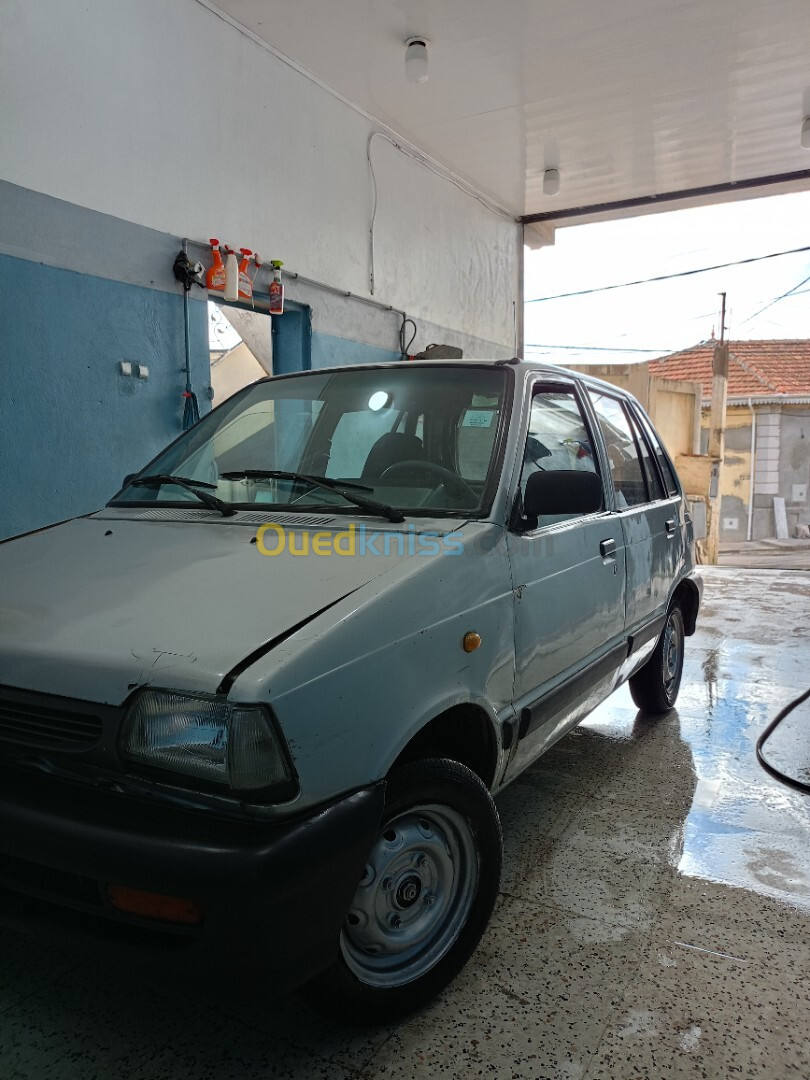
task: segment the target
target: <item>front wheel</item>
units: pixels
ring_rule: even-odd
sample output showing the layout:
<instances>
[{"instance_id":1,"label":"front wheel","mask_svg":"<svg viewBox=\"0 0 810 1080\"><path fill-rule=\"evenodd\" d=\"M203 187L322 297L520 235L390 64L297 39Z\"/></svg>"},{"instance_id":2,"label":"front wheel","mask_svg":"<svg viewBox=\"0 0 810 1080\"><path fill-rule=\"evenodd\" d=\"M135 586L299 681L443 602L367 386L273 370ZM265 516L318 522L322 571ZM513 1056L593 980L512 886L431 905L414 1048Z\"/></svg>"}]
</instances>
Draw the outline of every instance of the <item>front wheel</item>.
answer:
<instances>
[{"instance_id":1,"label":"front wheel","mask_svg":"<svg viewBox=\"0 0 810 1080\"><path fill-rule=\"evenodd\" d=\"M470 769L450 759L430 759L411 762L396 770L388 781L385 814L341 932L339 954L333 963L301 991L310 1004L337 1020L354 1024L382 1023L404 1016L427 1003L454 978L474 950L490 918L499 886L502 857L502 836L497 810L485 785Z\"/></svg>"},{"instance_id":2,"label":"front wheel","mask_svg":"<svg viewBox=\"0 0 810 1080\"><path fill-rule=\"evenodd\" d=\"M643 711L655 714L665 713L674 706L679 690L683 668L685 639L683 615L679 605L670 609L660 638L648 661L629 681L630 692L635 705Z\"/></svg>"}]
</instances>

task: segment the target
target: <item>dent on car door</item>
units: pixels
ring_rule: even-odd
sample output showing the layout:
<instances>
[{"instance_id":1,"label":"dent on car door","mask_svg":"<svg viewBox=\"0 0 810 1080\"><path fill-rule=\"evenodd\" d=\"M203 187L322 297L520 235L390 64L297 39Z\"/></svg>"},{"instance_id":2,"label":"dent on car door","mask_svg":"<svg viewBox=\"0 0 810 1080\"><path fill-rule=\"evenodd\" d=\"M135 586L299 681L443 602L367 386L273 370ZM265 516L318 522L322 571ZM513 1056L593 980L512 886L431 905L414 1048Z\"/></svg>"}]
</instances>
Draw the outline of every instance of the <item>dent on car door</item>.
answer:
<instances>
[{"instance_id":1,"label":"dent on car door","mask_svg":"<svg viewBox=\"0 0 810 1080\"><path fill-rule=\"evenodd\" d=\"M608 512L602 481L600 509L585 514L538 514L536 522L528 522L516 512L507 540L514 584L516 665L514 700L520 716L517 742L508 771L515 774L582 716L590 695L597 695L610 682L626 653L624 630L624 540L618 517ZM600 456L579 395L572 383L542 383L534 388L515 505L521 513L529 477L539 472L555 474L562 489L576 472L589 472L601 477Z\"/></svg>"},{"instance_id":2,"label":"dent on car door","mask_svg":"<svg viewBox=\"0 0 810 1080\"><path fill-rule=\"evenodd\" d=\"M612 394L589 390L590 399L602 431L615 493L616 506L624 534L626 562L626 618L628 633L637 635L647 626L652 634L665 614L672 586L677 577L683 551L681 498L673 474L664 478L658 457L653 453L648 433L628 401Z\"/></svg>"}]
</instances>

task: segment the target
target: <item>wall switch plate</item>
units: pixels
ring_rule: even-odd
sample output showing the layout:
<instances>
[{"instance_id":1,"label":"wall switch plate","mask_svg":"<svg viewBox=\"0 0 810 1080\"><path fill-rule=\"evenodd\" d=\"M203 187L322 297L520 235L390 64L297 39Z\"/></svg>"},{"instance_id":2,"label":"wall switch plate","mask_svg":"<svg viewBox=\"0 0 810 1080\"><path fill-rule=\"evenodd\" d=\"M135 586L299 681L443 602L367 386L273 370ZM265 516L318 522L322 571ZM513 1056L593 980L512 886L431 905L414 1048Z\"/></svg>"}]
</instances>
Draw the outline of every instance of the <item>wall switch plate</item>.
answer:
<instances>
[{"instance_id":1,"label":"wall switch plate","mask_svg":"<svg viewBox=\"0 0 810 1080\"><path fill-rule=\"evenodd\" d=\"M807 484L792 484L792 496L791 501L794 503L803 503L807 501Z\"/></svg>"},{"instance_id":2,"label":"wall switch plate","mask_svg":"<svg viewBox=\"0 0 810 1080\"><path fill-rule=\"evenodd\" d=\"M132 363L124 361L119 361L119 373L123 376L132 376Z\"/></svg>"},{"instance_id":3,"label":"wall switch plate","mask_svg":"<svg viewBox=\"0 0 810 1080\"><path fill-rule=\"evenodd\" d=\"M149 375L149 371L148 366L141 364L136 364L135 367L137 376L141 379L148 379Z\"/></svg>"},{"instance_id":4,"label":"wall switch plate","mask_svg":"<svg viewBox=\"0 0 810 1080\"><path fill-rule=\"evenodd\" d=\"M739 517L723 517L722 522L722 526L723 530L739 530Z\"/></svg>"}]
</instances>

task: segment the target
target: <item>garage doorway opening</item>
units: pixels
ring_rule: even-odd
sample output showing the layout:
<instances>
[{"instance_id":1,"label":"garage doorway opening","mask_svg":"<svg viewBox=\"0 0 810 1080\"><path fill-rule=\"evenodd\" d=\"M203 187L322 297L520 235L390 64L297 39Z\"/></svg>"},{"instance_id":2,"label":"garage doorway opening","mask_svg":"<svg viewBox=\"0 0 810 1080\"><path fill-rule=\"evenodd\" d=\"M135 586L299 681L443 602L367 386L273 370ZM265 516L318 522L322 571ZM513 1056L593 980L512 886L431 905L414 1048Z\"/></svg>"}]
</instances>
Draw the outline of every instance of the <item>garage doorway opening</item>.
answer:
<instances>
[{"instance_id":1,"label":"garage doorway opening","mask_svg":"<svg viewBox=\"0 0 810 1080\"><path fill-rule=\"evenodd\" d=\"M210 364L214 406L220 404L241 389L268 375L310 370L311 365L311 307L287 301L283 315L271 316L266 312L241 305L209 300L208 304Z\"/></svg>"}]
</instances>

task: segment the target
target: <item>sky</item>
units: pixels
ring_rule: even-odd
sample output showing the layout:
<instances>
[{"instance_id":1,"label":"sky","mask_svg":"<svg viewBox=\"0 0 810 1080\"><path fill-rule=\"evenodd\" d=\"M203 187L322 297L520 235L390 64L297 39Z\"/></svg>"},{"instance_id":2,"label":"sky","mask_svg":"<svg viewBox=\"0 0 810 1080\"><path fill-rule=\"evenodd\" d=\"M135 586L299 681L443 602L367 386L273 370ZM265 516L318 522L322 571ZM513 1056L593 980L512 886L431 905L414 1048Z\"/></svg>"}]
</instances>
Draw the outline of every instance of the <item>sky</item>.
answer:
<instances>
[{"instance_id":1,"label":"sky","mask_svg":"<svg viewBox=\"0 0 810 1080\"><path fill-rule=\"evenodd\" d=\"M530 302L541 298L689 270L810 246L810 191L558 229L554 246L526 252L525 305L526 357L562 364L642 362L720 335L720 292L727 292L726 337L732 339L810 338L810 251L670 280L579 296ZM775 299L793 288L796 292L772 304Z\"/></svg>"}]
</instances>

